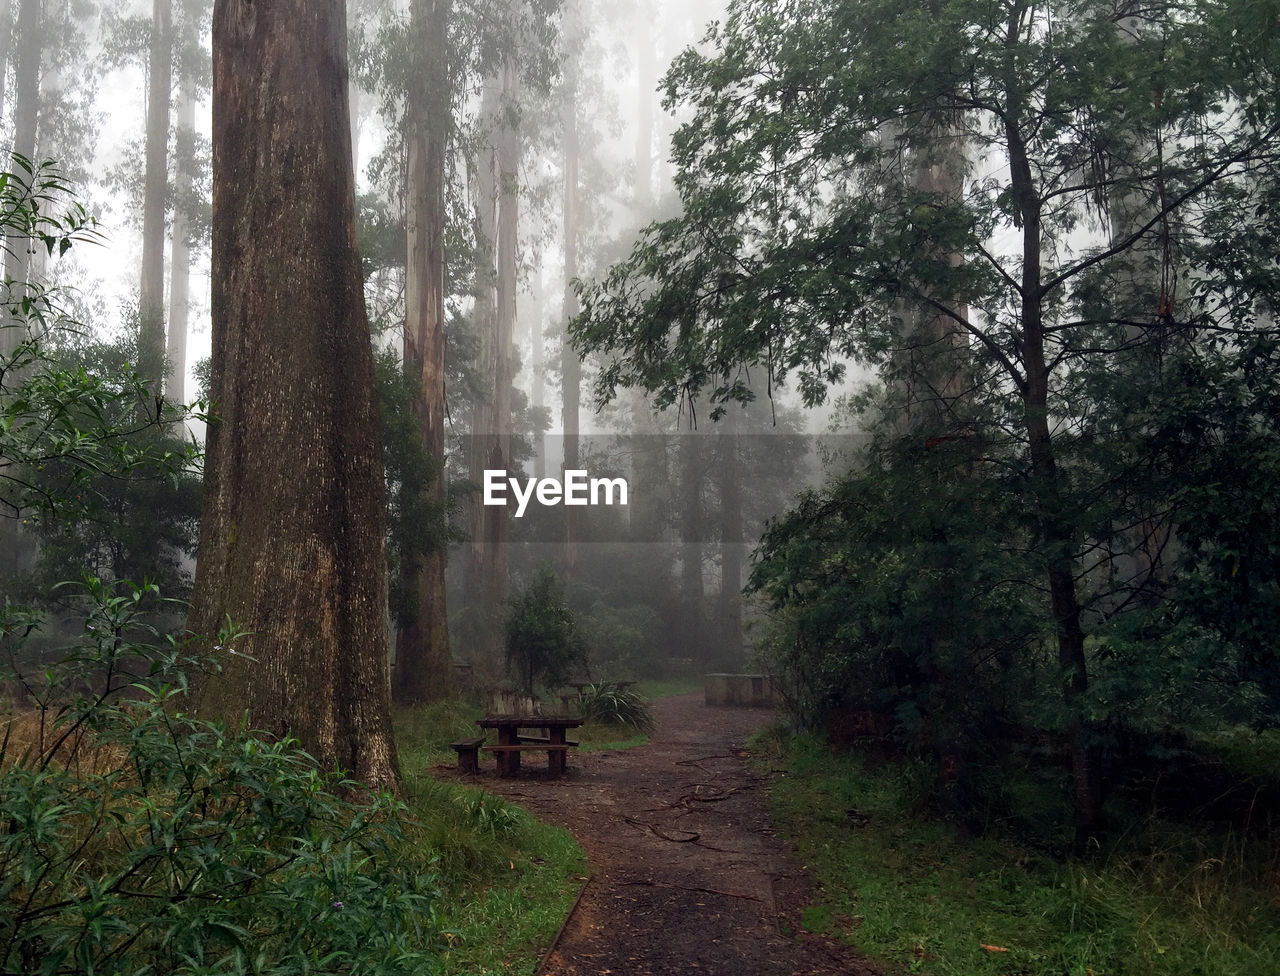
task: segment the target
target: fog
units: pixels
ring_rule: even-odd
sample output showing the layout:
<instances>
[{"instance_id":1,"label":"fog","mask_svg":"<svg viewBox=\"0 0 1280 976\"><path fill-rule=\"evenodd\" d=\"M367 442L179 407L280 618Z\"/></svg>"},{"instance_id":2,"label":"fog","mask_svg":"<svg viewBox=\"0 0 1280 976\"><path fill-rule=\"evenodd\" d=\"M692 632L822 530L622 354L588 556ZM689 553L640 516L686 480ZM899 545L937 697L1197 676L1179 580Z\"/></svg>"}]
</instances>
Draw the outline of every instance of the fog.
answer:
<instances>
[{"instance_id":1,"label":"fog","mask_svg":"<svg viewBox=\"0 0 1280 976\"><path fill-rule=\"evenodd\" d=\"M739 668L752 657L739 590L746 579L750 550L767 520L784 512L801 486L819 483L823 457L843 465L854 452L849 415L825 405L805 413L792 392L757 377L749 410L735 404L718 423L706 398L680 397L660 410L638 391L620 390L610 403L598 402L596 380L605 361L589 356L579 365L576 431L566 431L563 331L576 297L566 292L568 277L588 284L628 254L641 227L679 211L669 140L684 120L663 104L662 79L673 57L700 43L720 4L659 2L578 3L551 12L526 10L507 33L486 24L483 8L459 8L449 34L457 60L474 62L454 73L446 182L450 223L445 307L448 320L447 467L454 501L447 587L455 658L496 679L503 669L496 636L476 631L540 565L558 565L595 646L595 673L617 677L664 671L668 659ZM40 29L36 159L52 159L97 222L97 240L79 244L63 257L37 258L34 274L52 286L83 337L136 348L143 264L149 105L164 42L168 44L169 86L162 306L170 360L169 397L191 403L205 397L211 342L211 104L211 4L195 0L99 4L79 1L46 5ZM399 358L405 332L405 80L399 64L410 23L409 1L355 0L348 4L351 130L374 347ZM483 199L484 148L503 118L518 119L516 290L510 349L515 370L511 394L494 394L484 344L471 266ZM567 467L627 482L627 503L579 512L535 499L492 538L486 532L471 445L486 423L515 439L511 475L554 482ZM31 60L17 0L0 11L7 20L5 128L20 149L21 75ZM565 268L566 97L573 108L576 242L572 268ZM502 58L519 68L516 88L493 95ZM194 554L184 553L174 585L182 597L194 573ZM513 398L508 422L490 416L494 396ZM475 590L476 565L495 561L489 586ZM197 443L204 439L204 423L195 415L184 428ZM184 279L190 294L183 311L174 293ZM167 11L171 30L156 32L152 20ZM840 438L821 447L813 436L838 430ZM854 391L862 374L855 369L839 393ZM181 255L174 246L180 233L189 247Z\"/></svg>"}]
</instances>

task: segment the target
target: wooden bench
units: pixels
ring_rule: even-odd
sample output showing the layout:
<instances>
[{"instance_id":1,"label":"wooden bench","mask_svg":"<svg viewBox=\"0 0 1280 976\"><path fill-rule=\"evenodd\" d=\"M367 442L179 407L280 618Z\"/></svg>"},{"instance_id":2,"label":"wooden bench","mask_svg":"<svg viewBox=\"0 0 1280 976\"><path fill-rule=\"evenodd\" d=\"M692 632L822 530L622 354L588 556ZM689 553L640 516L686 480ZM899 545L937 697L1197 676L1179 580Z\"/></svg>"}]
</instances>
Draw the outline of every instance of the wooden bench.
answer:
<instances>
[{"instance_id":1,"label":"wooden bench","mask_svg":"<svg viewBox=\"0 0 1280 976\"><path fill-rule=\"evenodd\" d=\"M546 751L548 755L548 769L554 776L564 772L569 744L531 743L524 744L483 746L482 751L493 752L497 755L499 775L505 777L514 776L519 768L519 753L530 750Z\"/></svg>"},{"instance_id":2,"label":"wooden bench","mask_svg":"<svg viewBox=\"0 0 1280 976\"><path fill-rule=\"evenodd\" d=\"M484 741L484 736L475 738L459 740L451 743L451 747L457 752L458 760L458 770L475 775L479 771L478 752Z\"/></svg>"}]
</instances>

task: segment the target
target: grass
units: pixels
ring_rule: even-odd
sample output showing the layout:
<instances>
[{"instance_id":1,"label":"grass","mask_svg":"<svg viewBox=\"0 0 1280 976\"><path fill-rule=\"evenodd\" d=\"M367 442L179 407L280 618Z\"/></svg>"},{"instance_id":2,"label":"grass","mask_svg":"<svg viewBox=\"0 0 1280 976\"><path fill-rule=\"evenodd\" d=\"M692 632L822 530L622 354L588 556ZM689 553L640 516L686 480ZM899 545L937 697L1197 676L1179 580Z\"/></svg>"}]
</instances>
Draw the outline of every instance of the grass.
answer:
<instances>
[{"instance_id":1,"label":"grass","mask_svg":"<svg viewBox=\"0 0 1280 976\"><path fill-rule=\"evenodd\" d=\"M847 940L866 953L931 976L1271 976L1280 971L1280 856L1269 838L1247 840L1154 821L1133 825L1110 851L1089 862L1058 859L996 827L973 840L946 823L918 812L919 786L931 777L927 768L888 764L875 769L804 738L779 739L766 734L756 740L757 754L781 773L769 796L775 822L796 845L807 870L821 886L820 900L803 913L805 927Z\"/></svg>"},{"instance_id":2,"label":"grass","mask_svg":"<svg viewBox=\"0 0 1280 976\"><path fill-rule=\"evenodd\" d=\"M440 872L441 898L437 901L448 947L441 955L441 976L475 976L486 973L533 976L538 960L563 922L588 874L582 850L566 831L540 823L519 806L469 786L439 782L421 776L409 782L410 809L419 826L418 842L435 858Z\"/></svg>"},{"instance_id":3,"label":"grass","mask_svg":"<svg viewBox=\"0 0 1280 976\"><path fill-rule=\"evenodd\" d=\"M456 762L456 754L450 746L451 741L477 736L476 720L484 715L484 709L478 698L456 698L411 709L398 709L395 715L395 726L402 767L406 773L423 773L437 765L453 766ZM582 727L570 733L583 752L627 749L647 743L649 736L624 728L589 720Z\"/></svg>"},{"instance_id":4,"label":"grass","mask_svg":"<svg viewBox=\"0 0 1280 976\"><path fill-rule=\"evenodd\" d=\"M649 736L629 729L590 720L574 733L580 742L579 749L584 752L590 752L628 749L642 745L649 741Z\"/></svg>"},{"instance_id":5,"label":"grass","mask_svg":"<svg viewBox=\"0 0 1280 976\"><path fill-rule=\"evenodd\" d=\"M396 731L410 811L419 825L416 840L435 860L440 873L440 913L449 946L441 958L441 976L476 976L493 973L533 976L538 960L562 923L587 876L587 865L581 848L565 830L540 823L521 807L474 787L434 780L429 772L436 763L454 764L456 756L448 743L475 734L474 720L484 711L476 701L451 700L397 713Z\"/></svg>"},{"instance_id":6,"label":"grass","mask_svg":"<svg viewBox=\"0 0 1280 976\"><path fill-rule=\"evenodd\" d=\"M646 679L635 688L645 697L652 700L703 691L704 681L702 675L674 677L665 679Z\"/></svg>"}]
</instances>

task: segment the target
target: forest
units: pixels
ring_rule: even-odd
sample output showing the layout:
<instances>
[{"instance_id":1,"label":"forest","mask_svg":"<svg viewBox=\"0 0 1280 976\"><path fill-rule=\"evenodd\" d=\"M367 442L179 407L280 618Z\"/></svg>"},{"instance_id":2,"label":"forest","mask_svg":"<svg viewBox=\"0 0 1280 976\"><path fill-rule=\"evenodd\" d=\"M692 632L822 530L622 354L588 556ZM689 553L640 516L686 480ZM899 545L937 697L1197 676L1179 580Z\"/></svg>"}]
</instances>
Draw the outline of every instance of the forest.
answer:
<instances>
[{"instance_id":1,"label":"forest","mask_svg":"<svg viewBox=\"0 0 1280 976\"><path fill-rule=\"evenodd\" d=\"M751 962L698 956L703 973L1272 974L1280 967L1280 2L1273 0L215 0L0 0L0 594L0 973L597 973L604 964L569 923L610 869L589 826L489 777L458 777L450 745L494 712L583 713L565 790L613 789L609 755L647 764L684 721L746 778L678 802L699 816L740 791L808 878L767 923L781 940ZM710 679L727 673L767 682L775 708L757 719L710 711ZM621 921L613 972L664 960ZM649 795L618 793L623 821L675 846L672 828L634 820ZM725 879L688 890L759 900ZM857 962L809 963L828 942ZM518 789L551 789L528 769Z\"/></svg>"}]
</instances>

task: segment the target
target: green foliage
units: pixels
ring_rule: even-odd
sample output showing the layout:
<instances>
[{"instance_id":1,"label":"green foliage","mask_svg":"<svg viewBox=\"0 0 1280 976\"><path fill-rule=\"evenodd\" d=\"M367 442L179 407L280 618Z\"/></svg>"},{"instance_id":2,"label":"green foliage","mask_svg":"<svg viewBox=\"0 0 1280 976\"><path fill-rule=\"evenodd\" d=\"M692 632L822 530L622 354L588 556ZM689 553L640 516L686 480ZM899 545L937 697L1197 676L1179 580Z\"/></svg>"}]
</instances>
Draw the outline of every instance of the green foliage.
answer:
<instances>
[{"instance_id":1,"label":"green foliage","mask_svg":"<svg viewBox=\"0 0 1280 976\"><path fill-rule=\"evenodd\" d=\"M839 709L888 711L899 730L938 747L988 730L1010 703L1020 721L1071 732L1078 821L1086 834L1100 816L1093 758L1134 725L1150 733L1172 722L1275 721L1277 607L1275 328L1280 167L1275 6L1206 0L1139 10L1086 0L1045 8L1024 3L735 0L700 48L683 52L665 78L669 101L689 112L672 145L683 212L646 228L628 257L582 291L584 314L570 327L579 350L607 355L596 394L607 401L623 386L643 386L661 404L706 397L715 405L753 397L744 375L764 373L770 390L789 384L806 404L821 403L855 360L875 366L901 402L890 416L904 442L873 449L864 468L807 497L767 535L754 582L777 614L774 647L800 716L816 723ZM928 453L970 455L941 478Z\"/></svg>"},{"instance_id":2,"label":"green foliage","mask_svg":"<svg viewBox=\"0 0 1280 976\"><path fill-rule=\"evenodd\" d=\"M591 720L615 727L631 728L644 735L651 735L656 727L648 700L636 690L619 688L615 683L603 682L588 686L583 690L579 707L583 716Z\"/></svg>"},{"instance_id":3,"label":"green foliage","mask_svg":"<svg viewBox=\"0 0 1280 976\"><path fill-rule=\"evenodd\" d=\"M11 595L46 594L51 583L79 575L87 558L93 572L105 577L149 576L178 584L177 553L194 547L194 520L198 503L193 466L199 452L172 432L186 417L184 409L153 398L137 373L128 346L89 342L61 311L55 294L38 286L9 283L0 330L0 519L25 525L41 542L41 564L21 588L7 580ZM0 226L11 248L37 243L52 254L96 238L95 223L79 204L64 202L73 190L49 162L36 166L17 156L13 173L0 173ZM9 535L6 571L18 561L13 551L16 535Z\"/></svg>"},{"instance_id":4,"label":"green foliage","mask_svg":"<svg viewBox=\"0 0 1280 976\"><path fill-rule=\"evenodd\" d=\"M1212 637L1213 654L1232 660L1236 684L1254 683L1265 697L1269 721L1280 721L1280 648L1275 639L1280 630L1280 435L1280 339L1272 328L1237 346L1182 355L1171 371L1172 379L1154 412L1157 421L1150 435L1151 451L1177 482L1169 487L1177 503L1172 519L1179 545L1178 568L1170 597L1183 632Z\"/></svg>"},{"instance_id":5,"label":"green foliage","mask_svg":"<svg viewBox=\"0 0 1280 976\"><path fill-rule=\"evenodd\" d=\"M364 795L359 785L322 772L294 741L208 723L181 712L189 667L212 664L187 660L178 645L147 646L129 638L148 626L142 610L155 589L111 587L90 579L87 592L93 607L82 641L54 667L32 674L19 668L3 676L5 687L22 689L27 700L11 701L0 759L0 801L11 826L0 839L0 972L13 973L163 972L176 974L421 973L431 964L436 932L429 867L404 844L403 805L390 795ZM3 621L5 659L17 662L35 620L9 609ZM223 632L218 644L233 654L235 634Z\"/></svg>"},{"instance_id":6,"label":"green foliage","mask_svg":"<svg viewBox=\"0 0 1280 976\"><path fill-rule=\"evenodd\" d=\"M544 567L535 573L527 585L510 597L505 623L507 660L516 673L520 691L531 696L538 681L554 687L564 684L576 669L585 665L586 649L572 612L564 601L563 586L551 568Z\"/></svg>"},{"instance_id":7,"label":"green foliage","mask_svg":"<svg viewBox=\"0 0 1280 976\"><path fill-rule=\"evenodd\" d=\"M190 573L183 560L195 553L201 504L201 479L197 463L197 447L183 438L184 428L176 408L164 408L159 421L139 423L132 363L137 363L136 344L131 338L115 342L80 342L75 334L62 334L44 347L49 373L61 377L95 377L96 393L72 414L78 430L89 430L97 422L119 432L117 457L128 460L127 469L78 468L83 457L54 459L41 463L30 482L51 496L73 490L77 493L75 519L62 512L31 520L40 551L27 588L31 600L50 593L57 583L87 573L103 579L148 579L170 595L185 596L190 584Z\"/></svg>"},{"instance_id":8,"label":"green foliage","mask_svg":"<svg viewBox=\"0 0 1280 976\"><path fill-rule=\"evenodd\" d=\"M374 358L382 427L382 440L387 489L388 555L391 583L390 608L398 627L411 626L418 612L416 593L405 590L406 579L400 567L446 547L454 538L449 526L449 515L455 500L435 498L433 490L443 462L426 451L413 406L419 385L418 378L407 376L398 357L392 351L384 351Z\"/></svg>"},{"instance_id":9,"label":"green foliage","mask_svg":"<svg viewBox=\"0 0 1280 976\"><path fill-rule=\"evenodd\" d=\"M1024 664L1039 636L1039 608L1030 585L1039 568L1020 552L1015 517L998 482L976 466L975 444L959 443L924 447L920 439L884 437L869 451L862 468L802 496L796 508L770 527L761 541L749 588L765 598L774 614L768 662L784 682L792 713L809 728L827 730L836 717L865 711L886 717L905 741L947 749L991 722L1018 697L1011 672Z\"/></svg>"},{"instance_id":10,"label":"green foliage","mask_svg":"<svg viewBox=\"0 0 1280 976\"><path fill-rule=\"evenodd\" d=\"M975 840L950 825L920 816L919 788L937 780L934 772L911 765L871 766L852 757L834 757L827 746L807 736L771 742L763 735L752 742L774 768L782 763L787 774L770 792L770 812L821 888L821 899L803 914L806 926L857 946L859 950L927 976L956 973L979 976L1020 973L1026 976L1182 976L1186 973L1267 976L1280 964L1280 908L1274 902L1275 848L1271 839L1192 830L1152 820L1129 822L1122 842L1086 863L1065 861L997 830ZM1029 802L1061 807L1061 790L1042 791L1024 769L1012 765L1002 770L1003 788ZM1062 810L1043 810L1045 821L1061 821Z\"/></svg>"},{"instance_id":11,"label":"green foliage","mask_svg":"<svg viewBox=\"0 0 1280 976\"><path fill-rule=\"evenodd\" d=\"M505 621L506 644L508 663L516 670L518 686L526 694L532 694L535 682L544 678L551 684L560 684L567 680L571 664L580 663L584 650L574 614L565 602L563 583L550 566L543 566L535 571L528 583L513 592L508 600Z\"/></svg>"}]
</instances>

